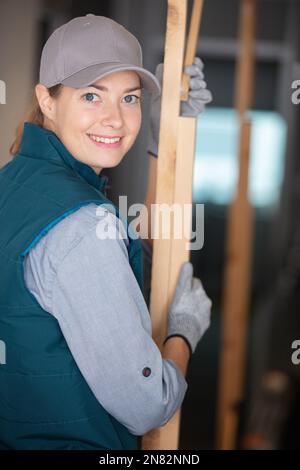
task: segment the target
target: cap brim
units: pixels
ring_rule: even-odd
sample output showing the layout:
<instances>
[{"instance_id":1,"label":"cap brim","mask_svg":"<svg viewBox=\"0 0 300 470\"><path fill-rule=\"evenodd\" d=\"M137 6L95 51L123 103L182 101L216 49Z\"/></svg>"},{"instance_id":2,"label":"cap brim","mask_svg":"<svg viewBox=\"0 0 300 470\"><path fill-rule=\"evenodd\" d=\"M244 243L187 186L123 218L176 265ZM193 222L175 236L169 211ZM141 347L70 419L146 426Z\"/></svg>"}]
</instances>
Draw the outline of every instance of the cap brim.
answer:
<instances>
[{"instance_id":1,"label":"cap brim","mask_svg":"<svg viewBox=\"0 0 300 470\"><path fill-rule=\"evenodd\" d=\"M144 68L128 64L112 63L103 63L90 66L75 73L60 82L64 85L77 88L88 86L107 75L116 72L130 70L134 71L141 77L142 87L149 91L150 93L159 94L161 93L161 87L159 82L153 74Z\"/></svg>"}]
</instances>

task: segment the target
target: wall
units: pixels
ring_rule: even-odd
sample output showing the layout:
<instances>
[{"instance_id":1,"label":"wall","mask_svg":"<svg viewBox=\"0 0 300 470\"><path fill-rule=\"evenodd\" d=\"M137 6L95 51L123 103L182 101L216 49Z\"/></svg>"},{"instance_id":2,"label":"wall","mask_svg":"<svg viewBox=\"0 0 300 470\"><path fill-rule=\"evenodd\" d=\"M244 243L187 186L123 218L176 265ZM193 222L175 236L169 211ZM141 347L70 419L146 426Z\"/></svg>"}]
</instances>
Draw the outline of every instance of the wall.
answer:
<instances>
[{"instance_id":1,"label":"wall","mask_svg":"<svg viewBox=\"0 0 300 470\"><path fill-rule=\"evenodd\" d=\"M36 66L36 53L38 30L38 21L41 10L41 4L40 0L26 0L26 2L21 2L18 0L2 0L0 6L0 79L4 80L6 84L6 104L0 104L0 166L10 160L9 149L14 137L14 131L30 99Z\"/></svg>"}]
</instances>

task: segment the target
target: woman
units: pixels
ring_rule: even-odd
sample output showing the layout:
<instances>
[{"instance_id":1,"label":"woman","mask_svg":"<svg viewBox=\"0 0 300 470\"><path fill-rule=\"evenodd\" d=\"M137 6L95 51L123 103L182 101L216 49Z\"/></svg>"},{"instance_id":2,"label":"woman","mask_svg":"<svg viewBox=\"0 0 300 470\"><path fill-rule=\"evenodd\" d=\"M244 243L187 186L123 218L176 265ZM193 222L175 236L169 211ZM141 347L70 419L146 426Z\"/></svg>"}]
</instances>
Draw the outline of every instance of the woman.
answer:
<instances>
[{"instance_id":1,"label":"woman","mask_svg":"<svg viewBox=\"0 0 300 470\"><path fill-rule=\"evenodd\" d=\"M0 326L1 338L6 344L7 362L0 368L0 448L5 449L137 449L137 436L166 423L182 403L187 387L184 372L188 359L209 324L211 304L198 278L192 278L192 266L187 262L183 267L169 314L168 333L163 358L151 336L151 322L144 298L140 239L127 229L127 223L106 195L107 178L99 175L103 168L110 168L119 164L136 139L141 125L141 86L158 97L161 87L156 77L142 67L141 49L137 39L120 25L107 18L90 14L72 20L55 30L46 43L42 52L39 83L35 87L36 101L25 123L20 125L11 151L15 156L0 172L1 189L0 222L3 229L0 234L1 256Z\"/></svg>"}]
</instances>

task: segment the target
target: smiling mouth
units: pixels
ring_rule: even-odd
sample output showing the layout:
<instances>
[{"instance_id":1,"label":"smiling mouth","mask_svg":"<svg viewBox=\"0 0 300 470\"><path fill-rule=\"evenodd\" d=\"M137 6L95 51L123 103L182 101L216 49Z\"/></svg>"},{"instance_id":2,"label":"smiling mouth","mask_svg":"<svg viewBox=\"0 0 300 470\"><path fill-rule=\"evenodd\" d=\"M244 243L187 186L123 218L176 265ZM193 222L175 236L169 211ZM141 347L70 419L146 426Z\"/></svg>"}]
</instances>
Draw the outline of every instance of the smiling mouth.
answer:
<instances>
[{"instance_id":1,"label":"smiling mouth","mask_svg":"<svg viewBox=\"0 0 300 470\"><path fill-rule=\"evenodd\" d=\"M109 138L107 137L102 137L91 134L87 134L91 139L98 142L109 143L114 143L118 142L121 138L120 136L113 137L113 136Z\"/></svg>"},{"instance_id":2,"label":"smiling mouth","mask_svg":"<svg viewBox=\"0 0 300 470\"><path fill-rule=\"evenodd\" d=\"M110 148L116 148L120 146L123 137L109 138L104 138L92 135L93 134L87 134L87 135L92 142L99 147Z\"/></svg>"}]
</instances>

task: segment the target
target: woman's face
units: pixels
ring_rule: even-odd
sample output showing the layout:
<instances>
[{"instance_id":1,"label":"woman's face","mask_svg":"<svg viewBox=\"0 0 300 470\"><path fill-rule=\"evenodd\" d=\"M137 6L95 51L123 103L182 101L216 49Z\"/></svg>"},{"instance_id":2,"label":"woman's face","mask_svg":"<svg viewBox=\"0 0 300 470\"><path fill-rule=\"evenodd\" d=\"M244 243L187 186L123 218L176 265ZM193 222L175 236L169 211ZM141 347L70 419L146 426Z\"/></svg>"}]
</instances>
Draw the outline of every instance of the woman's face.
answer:
<instances>
[{"instance_id":1,"label":"woman's face","mask_svg":"<svg viewBox=\"0 0 300 470\"><path fill-rule=\"evenodd\" d=\"M51 98L47 108L43 111L45 115L45 121L44 126L54 131L72 155L78 160L90 166L99 174L103 168L109 168L117 166L132 146L138 134L141 124L141 88L139 76L134 71L123 71L113 73L97 81L91 86L77 89L64 85L58 98ZM120 139L112 141L103 141L103 139Z\"/></svg>"}]
</instances>

